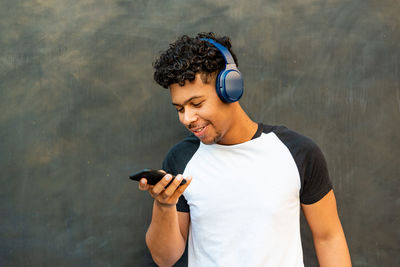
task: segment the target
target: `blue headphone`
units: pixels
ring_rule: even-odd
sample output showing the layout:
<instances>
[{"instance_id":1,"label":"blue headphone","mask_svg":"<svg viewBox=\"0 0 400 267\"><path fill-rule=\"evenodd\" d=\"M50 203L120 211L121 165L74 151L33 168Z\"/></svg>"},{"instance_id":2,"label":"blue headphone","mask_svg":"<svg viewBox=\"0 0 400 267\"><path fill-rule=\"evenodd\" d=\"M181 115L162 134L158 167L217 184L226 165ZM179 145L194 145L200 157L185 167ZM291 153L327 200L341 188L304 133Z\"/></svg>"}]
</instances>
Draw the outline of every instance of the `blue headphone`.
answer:
<instances>
[{"instance_id":1,"label":"blue headphone","mask_svg":"<svg viewBox=\"0 0 400 267\"><path fill-rule=\"evenodd\" d=\"M232 56L228 49L214 40L206 38L201 38L201 40L206 41L210 43L216 47L222 54L224 58L226 64L225 69L220 72L217 77L216 82L216 90L218 95L223 102L230 103L238 101L241 97L243 93L244 87L242 76L236 65Z\"/></svg>"}]
</instances>

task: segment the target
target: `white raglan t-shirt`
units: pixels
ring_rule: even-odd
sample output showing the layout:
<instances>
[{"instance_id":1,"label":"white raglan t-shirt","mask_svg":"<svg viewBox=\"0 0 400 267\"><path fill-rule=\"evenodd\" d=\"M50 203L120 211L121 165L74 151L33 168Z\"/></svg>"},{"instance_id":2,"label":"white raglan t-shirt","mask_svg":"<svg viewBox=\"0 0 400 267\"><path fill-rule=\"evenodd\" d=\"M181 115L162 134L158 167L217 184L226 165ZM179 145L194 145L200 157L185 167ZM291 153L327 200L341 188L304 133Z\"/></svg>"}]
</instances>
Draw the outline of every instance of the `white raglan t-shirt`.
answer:
<instances>
[{"instance_id":1,"label":"white raglan t-shirt","mask_svg":"<svg viewBox=\"0 0 400 267\"><path fill-rule=\"evenodd\" d=\"M175 175L181 173L186 177L191 175L193 180L177 204L177 210L181 212L190 212L190 224L188 242L188 263L190 267L217 266L252 266L291 267L304 266L300 232L300 203L311 204L319 200L331 190L325 159L319 149L312 140L284 127L259 124L259 128L252 140L240 144L227 146L218 144L208 145L203 144L194 136L190 136L173 147L168 153L163 165L164 170Z\"/></svg>"}]
</instances>

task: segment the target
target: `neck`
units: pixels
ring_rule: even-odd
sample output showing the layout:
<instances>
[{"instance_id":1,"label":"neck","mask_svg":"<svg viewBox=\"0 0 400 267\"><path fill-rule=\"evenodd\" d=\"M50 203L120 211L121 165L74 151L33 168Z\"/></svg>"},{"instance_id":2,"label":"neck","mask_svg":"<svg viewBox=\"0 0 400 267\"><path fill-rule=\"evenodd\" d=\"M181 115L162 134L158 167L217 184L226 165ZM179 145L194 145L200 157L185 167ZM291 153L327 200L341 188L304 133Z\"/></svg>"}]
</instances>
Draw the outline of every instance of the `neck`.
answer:
<instances>
[{"instance_id":1,"label":"neck","mask_svg":"<svg viewBox=\"0 0 400 267\"><path fill-rule=\"evenodd\" d=\"M239 101L234 103L230 104L232 108L231 118L234 118L231 123L230 127L227 131L222 139L218 143L222 145L232 145L242 143L251 140L258 128L258 124L249 118L249 117L239 104Z\"/></svg>"}]
</instances>

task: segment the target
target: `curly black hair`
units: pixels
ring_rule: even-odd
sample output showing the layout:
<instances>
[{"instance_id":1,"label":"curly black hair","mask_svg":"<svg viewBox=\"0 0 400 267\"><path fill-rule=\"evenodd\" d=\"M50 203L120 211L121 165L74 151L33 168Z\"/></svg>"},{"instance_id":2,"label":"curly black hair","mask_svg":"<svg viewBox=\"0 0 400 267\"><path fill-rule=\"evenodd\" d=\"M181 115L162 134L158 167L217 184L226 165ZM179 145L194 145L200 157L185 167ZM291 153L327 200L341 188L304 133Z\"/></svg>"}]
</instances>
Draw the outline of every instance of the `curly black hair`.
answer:
<instances>
[{"instance_id":1,"label":"curly black hair","mask_svg":"<svg viewBox=\"0 0 400 267\"><path fill-rule=\"evenodd\" d=\"M195 37L190 37L186 35L180 36L175 43L170 44L169 49L160 53L160 57L152 64L155 70L154 77L155 81L163 87L167 88L172 84L177 83L182 86L184 85L186 80L193 81L197 73L205 74L201 76L203 82L207 83L210 76L217 73L225 68L225 61L221 52L213 45L208 42L200 39L205 38L213 39L228 49L232 55L237 66L238 64L236 55L232 52L230 38L225 36L220 37L211 32L207 33L201 32Z\"/></svg>"}]
</instances>

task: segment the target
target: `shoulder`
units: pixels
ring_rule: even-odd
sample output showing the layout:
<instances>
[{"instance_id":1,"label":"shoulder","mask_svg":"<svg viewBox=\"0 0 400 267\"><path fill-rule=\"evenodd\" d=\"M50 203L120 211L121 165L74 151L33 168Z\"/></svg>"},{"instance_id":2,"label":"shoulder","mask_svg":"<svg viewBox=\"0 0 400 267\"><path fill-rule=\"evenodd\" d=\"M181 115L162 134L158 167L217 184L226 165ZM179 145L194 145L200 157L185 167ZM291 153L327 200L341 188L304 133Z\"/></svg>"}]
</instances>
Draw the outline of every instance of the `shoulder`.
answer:
<instances>
[{"instance_id":1,"label":"shoulder","mask_svg":"<svg viewBox=\"0 0 400 267\"><path fill-rule=\"evenodd\" d=\"M267 125L263 124L263 132L268 133L273 132L280 140L283 143L288 147L291 152L295 152L292 150L296 150L296 152L311 152L319 150L318 145L310 138L306 136L288 128L284 126L275 126Z\"/></svg>"},{"instance_id":2,"label":"shoulder","mask_svg":"<svg viewBox=\"0 0 400 267\"><path fill-rule=\"evenodd\" d=\"M185 138L173 146L168 152L165 158L174 157L190 152L191 152L199 147L200 142L198 138L197 139L194 135L190 135Z\"/></svg>"},{"instance_id":3,"label":"shoulder","mask_svg":"<svg viewBox=\"0 0 400 267\"><path fill-rule=\"evenodd\" d=\"M193 135L189 135L189 136L185 138L173 146L167 153L163 163L163 169L170 173L175 174L182 173L187 163L192 157L197 150L200 144L200 140Z\"/></svg>"},{"instance_id":4,"label":"shoulder","mask_svg":"<svg viewBox=\"0 0 400 267\"><path fill-rule=\"evenodd\" d=\"M283 126L270 126L266 125L264 128L264 132L269 133L273 132L278 138L289 150L297 166L300 177L301 186L300 195L300 201L304 204L311 204L318 201L332 189L332 185L330 181L326 161L322 152L316 143L310 138Z\"/></svg>"}]
</instances>

